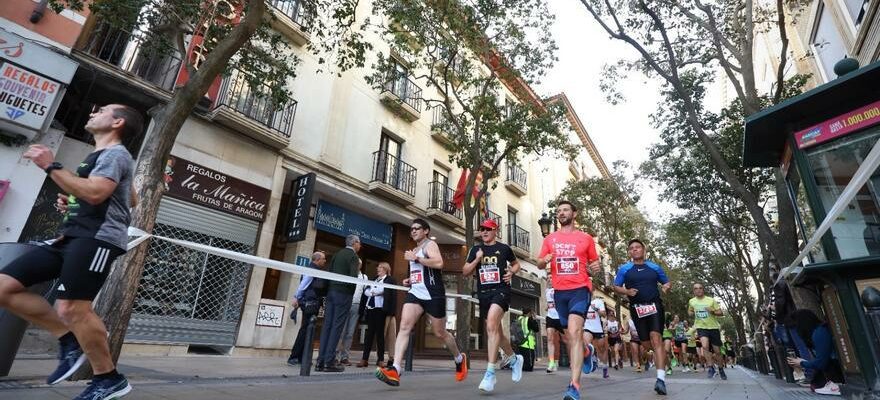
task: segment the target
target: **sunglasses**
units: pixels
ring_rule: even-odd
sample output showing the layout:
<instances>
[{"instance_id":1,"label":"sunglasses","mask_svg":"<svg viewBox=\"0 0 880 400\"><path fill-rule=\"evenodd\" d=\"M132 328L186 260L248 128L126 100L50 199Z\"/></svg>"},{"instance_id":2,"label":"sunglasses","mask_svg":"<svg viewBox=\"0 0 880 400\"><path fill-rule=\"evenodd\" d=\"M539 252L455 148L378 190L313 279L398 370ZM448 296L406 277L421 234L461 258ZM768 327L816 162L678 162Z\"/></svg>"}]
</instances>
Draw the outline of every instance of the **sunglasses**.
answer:
<instances>
[{"instance_id":1,"label":"sunglasses","mask_svg":"<svg viewBox=\"0 0 880 400\"><path fill-rule=\"evenodd\" d=\"M411 231L414 231L421 230L424 228L422 227L417 226L415 227L411 227Z\"/></svg>"},{"instance_id":2,"label":"sunglasses","mask_svg":"<svg viewBox=\"0 0 880 400\"><path fill-rule=\"evenodd\" d=\"M481 227L479 229L480 232L489 231L494 231L494 229L493 228Z\"/></svg>"}]
</instances>

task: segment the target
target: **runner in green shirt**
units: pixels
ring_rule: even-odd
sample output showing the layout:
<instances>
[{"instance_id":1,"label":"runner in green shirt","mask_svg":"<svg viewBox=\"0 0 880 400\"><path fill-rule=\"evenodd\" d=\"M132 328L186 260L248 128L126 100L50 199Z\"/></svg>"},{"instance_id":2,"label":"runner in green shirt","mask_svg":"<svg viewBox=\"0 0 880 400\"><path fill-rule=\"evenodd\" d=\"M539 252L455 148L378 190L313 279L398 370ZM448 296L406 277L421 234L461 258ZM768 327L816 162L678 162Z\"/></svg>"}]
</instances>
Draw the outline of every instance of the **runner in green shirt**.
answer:
<instances>
[{"instance_id":1,"label":"runner in green shirt","mask_svg":"<svg viewBox=\"0 0 880 400\"><path fill-rule=\"evenodd\" d=\"M688 303L688 314L695 317L695 321L694 325L697 329L697 334L702 344L704 356L710 365L708 372L708 376L710 379L714 377L716 372L715 368L712 364L713 359L718 367L718 373L723 381L727 379L724 369L725 360L721 352L721 343L720 324L715 317L724 315L720 305L714 298L705 296L703 283L696 283L693 287L693 292L695 297L691 298Z\"/></svg>"}]
</instances>

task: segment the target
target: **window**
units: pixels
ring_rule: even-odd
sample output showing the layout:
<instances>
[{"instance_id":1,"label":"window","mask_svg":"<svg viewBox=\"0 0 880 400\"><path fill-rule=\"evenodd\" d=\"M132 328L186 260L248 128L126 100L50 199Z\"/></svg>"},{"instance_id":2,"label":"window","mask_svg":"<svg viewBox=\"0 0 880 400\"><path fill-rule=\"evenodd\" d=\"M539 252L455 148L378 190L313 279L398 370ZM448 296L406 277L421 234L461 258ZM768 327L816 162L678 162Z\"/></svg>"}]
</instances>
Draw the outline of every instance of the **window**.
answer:
<instances>
[{"instance_id":1,"label":"window","mask_svg":"<svg viewBox=\"0 0 880 400\"><path fill-rule=\"evenodd\" d=\"M517 226L517 217L518 211L514 209L510 208L508 208L508 224L513 226Z\"/></svg>"},{"instance_id":2,"label":"window","mask_svg":"<svg viewBox=\"0 0 880 400\"><path fill-rule=\"evenodd\" d=\"M403 99L409 98L408 89L408 79L409 73L408 68L396 59L392 57L393 69L393 83L391 92Z\"/></svg>"},{"instance_id":3,"label":"window","mask_svg":"<svg viewBox=\"0 0 880 400\"><path fill-rule=\"evenodd\" d=\"M856 29L858 29L863 21L869 5L871 0L847 0L843 3L845 3L846 10L851 18L853 22Z\"/></svg>"},{"instance_id":4,"label":"window","mask_svg":"<svg viewBox=\"0 0 880 400\"><path fill-rule=\"evenodd\" d=\"M815 55L825 82L831 81L836 78L833 68L836 63L847 55L846 46L842 37L836 26L832 15L828 7L820 5L819 15L811 42L811 46Z\"/></svg>"},{"instance_id":5,"label":"window","mask_svg":"<svg viewBox=\"0 0 880 400\"><path fill-rule=\"evenodd\" d=\"M400 178L402 143L398 140L383 132L380 139L380 145L375 174L379 181L386 183L396 188L400 182Z\"/></svg>"},{"instance_id":6,"label":"window","mask_svg":"<svg viewBox=\"0 0 880 400\"><path fill-rule=\"evenodd\" d=\"M442 186L447 187L449 186L448 171L440 171L435 169L433 172L433 177L432 181L437 182L439 182Z\"/></svg>"},{"instance_id":7,"label":"window","mask_svg":"<svg viewBox=\"0 0 880 400\"><path fill-rule=\"evenodd\" d=\"M807 159L813 174L822 206L826 211L831 209L854 174L880 137L880 125L866 131L845 137L809 150L807 154ZM831 232L841 259L880 255L880 171L875 171L866 183L831 227Z\"/></svg>"}]
</instances>

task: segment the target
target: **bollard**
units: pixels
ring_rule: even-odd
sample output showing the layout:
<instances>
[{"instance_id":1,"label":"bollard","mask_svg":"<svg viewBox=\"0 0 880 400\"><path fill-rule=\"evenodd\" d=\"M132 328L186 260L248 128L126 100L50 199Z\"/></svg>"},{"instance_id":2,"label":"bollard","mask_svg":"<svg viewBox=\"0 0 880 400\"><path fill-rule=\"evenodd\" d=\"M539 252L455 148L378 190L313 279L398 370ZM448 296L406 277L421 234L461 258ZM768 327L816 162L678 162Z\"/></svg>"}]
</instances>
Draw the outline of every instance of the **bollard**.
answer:
<instances>
[{"instance_id":1,"label":"bollard","mask_svg":"<svg viewBox=\"0 0 880 400\"><path fill-rule=\"evenodd\" d=\"M14 315L6 310L0 310L0 377L8 375L28 325L27 322ZM31 251L45 251L32 244L10 243L0 243L0 271L13 260ZM54 289L53 282L45 282L45 283L34 285L27 289L31 292L46 297L54 293ZM52 302L53 298L48 301Z\"/></svg>"},{"instance_id":2,"label":"bollard","mask_svg":"<svg viewBox=\"0 0 880 400\"><path fill-rule=\"evenodd\" d=\"M873 325L874 330L876 334L880 335L880 290L869 286L862 292L861 297L862 303L866 310L866 315Z\"/></svg>"},{"instance_id":3,"label":"bollard","mask_svg":"<svg viewBox=\"0 0 880 400\"><path fill-rule=\"evenodd\" d=\"M407 372L411 372L413 369L413 364L414 342L414 338L415 330L411 330L410 336L406 352L405 363L404 370Z\"/></svg>"},{"instance_id":4,"label":"bollard","mask_svg":"<svg viewBox=\"0 0 880 400\"><path fill-rule=\"evenodd\" d=\"M313 344L313 340L317 319L317 315L313 315L305 322L309 324L306 331L305 345L302 356L300 372L300 376L310 376L310 373L312 364Z\"/></svg>"}]
</instances>

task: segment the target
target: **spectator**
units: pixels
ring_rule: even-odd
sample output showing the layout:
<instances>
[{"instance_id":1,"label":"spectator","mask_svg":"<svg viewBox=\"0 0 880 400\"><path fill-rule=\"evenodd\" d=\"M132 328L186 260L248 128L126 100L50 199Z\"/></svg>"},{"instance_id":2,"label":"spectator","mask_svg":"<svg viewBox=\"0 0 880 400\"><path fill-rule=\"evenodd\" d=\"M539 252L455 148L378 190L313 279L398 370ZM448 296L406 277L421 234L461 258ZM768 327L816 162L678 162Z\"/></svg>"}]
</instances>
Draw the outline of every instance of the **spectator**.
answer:
<instances>
[{"instance_id":1,"label":"spectator","mask_svg":"<svg viewBox=\"0 0 880 400\"><path fill-rule=\"evenodd\" d=\"M336 350L336 358L340 364L347 366L351 365L349 359L354 333L359 324L364 314L363 292L366 284L359 284L355 286L355 291L352 296L352 302L348 312L348 316L346 320L344 332ZM358 259L358 271L356 276L360 279L364 280L368 280L367 276L364 272L364 265L362 260Z\"/></svg>"},{"instance_id":2,"label":"spectator","mask_svg":"<svg viewBox=\"0 0 880 400\"><path fill-rule=\"evenodd\" d=\"M793 368L811 369L814 371L811 382L811 388L817 394L841 396L840 389L838 383L843 381L842 373L834 346L831 332L827 324L821 321L811 310L802 309L795 311L792 315L793 320L796 321L797 331L800 336L807 339L806 344L815 353L812 361L797 357L789 357L787 361Z\"/></svg>"},{"instance_id":3,"label":"spectator","mask_svg":"<svg viewBox=\"0 0 880 400\"><path fill-rule=\"evenodd\" d=\"M312 316L317 316L319 310L323 299L319 295L313 286L314 279L312 276L302 275L301 280L292 303L294 314L298 307L302 312L301 324L287 363L292 366L299 364L301 362L305 345L306 331L308 327L308 323ZM326 257L324 253L320 251L315 251L312 256L309 268L322 269L326 263Z\"/></svg>"},{"instance_id":4,"label":"spectator","mask_svg":"<svg viewBox=\"0 0 880 400\"><path fill-rule=\"evenodd\" d=\"M535 334L540 328L532 309L527 307L523 309L523 314L517 318L517 322L522 329L525 338L523 342L518 344L518 347L514 349L518 354L522 355L524 359L524 364L523 371L533 371L534 365L536 341Z\"/></svg>"},{"instance_id":5,"label":"spectator","mask_svg":"<svg viewBox=\"0 0 880 400\"><path fill-rule=\"evenodd\" d=\"M357 286L353 284L333 281L328 284L328 292L325 304L324 320L321 332L319 353L315 369L320 372L344 372L344 367L335 361L335 351L342 336L352 302L352 298ZM357 278L359 270L359 259L356 254L362 246L358 235L347 235L346 240L346 247L335 254L331 260L329 270L331 272Z\"/></svg>"},{"instance_id":6,"label":"spectator","mask_svg":"<svg viewBox=\"0 0 880 400\"><path fill-rule=\"evenodd\" d=\"M771 319L775 322L773 334L776 343L780 344L782 348L781 352L785 355L788 349L793 350L798 357L809 361L813 358L806 346L803 336L800 336L796 328L796 321L792 318L792 314L797 310L787 282L783 279L778 279L779 273L775 270L772 275L772 279L775 283L772 289L772 296L768 311ZM813 371L810 369L804 369L804 380L798 383L805 384L812 380Z\"/></svg>"},{"instance_id":7,"label":"spectator","mask_svg":"<svg viewBox=\"0 0 880 400\"><path fill-rule=\"evenodd\" d=\"M365 304L366 310L367 328L364 341L364 348L361 362L356 366L363 368L369 366L369 357L374 339L377 345L377 367L384 367L385 343L385 330L388 314L393 316L396 311L396 289L385 289L378 286L370 286L363 291L367 299ZM396 284L395 280L390 276L391 268L387 262L380 262L377 268L378 275L374 282L381 283Z\"/></svg>"}]
</instances>

